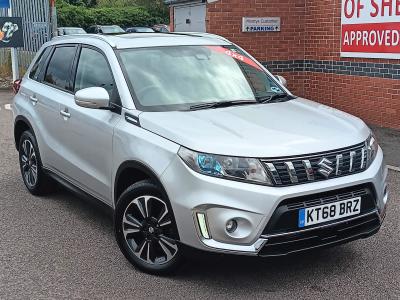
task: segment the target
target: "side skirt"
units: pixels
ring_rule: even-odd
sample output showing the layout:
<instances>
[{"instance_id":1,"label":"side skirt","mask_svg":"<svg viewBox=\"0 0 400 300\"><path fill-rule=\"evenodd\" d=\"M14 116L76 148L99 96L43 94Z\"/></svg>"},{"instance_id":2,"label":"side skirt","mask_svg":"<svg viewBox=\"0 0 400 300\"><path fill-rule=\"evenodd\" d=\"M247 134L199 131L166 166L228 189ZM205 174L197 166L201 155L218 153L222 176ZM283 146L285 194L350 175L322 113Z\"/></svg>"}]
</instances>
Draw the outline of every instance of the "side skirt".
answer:
<instances>
[{"instance_id":1,"label":"side skirt","mask_svg":"<svg viewBox=\"0 0 400 300\"><path fill-rule=\"evenodd\" d=\"M74 194L81 199L86 201L92 205L96 207L107 214L108 215L113 216L114 212L114 209L99 199L84 191L70 182L60 176L54 172L48 169L43 168L45 173L53 179L62 186Z\"/></svg>"}]
</instances>

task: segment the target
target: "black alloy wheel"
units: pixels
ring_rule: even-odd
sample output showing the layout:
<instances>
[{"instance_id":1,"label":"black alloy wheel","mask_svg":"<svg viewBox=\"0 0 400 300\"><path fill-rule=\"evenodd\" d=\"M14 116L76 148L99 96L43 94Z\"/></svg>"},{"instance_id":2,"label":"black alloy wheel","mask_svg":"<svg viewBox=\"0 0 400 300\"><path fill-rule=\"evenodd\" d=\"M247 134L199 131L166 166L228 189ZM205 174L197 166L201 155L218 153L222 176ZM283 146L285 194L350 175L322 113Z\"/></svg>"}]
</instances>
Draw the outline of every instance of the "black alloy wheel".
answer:
<instances>
[{"instance_id":1,"label":"black alloy wheel","mask_svg":"<svg viewBox=\"0 0 400 300\"><path fill-rule=\"evenodd\" d=\"M146 272L156 274L162 274L169 273L174 270L180 263L182 257L178 241L178 235L172 210L165 196L156 185L149 181L141 181L128 188L121 196L117 204L115 215L115 221L116 237L119 245L122 251L129 261Z\"/></svg>"},{"instance_id":2,"label":"black alloy wheel","mask_svg":"<svg viewBox=\"0 0 400 300\"><path fill-rule=\"evenodd\" d=\"M38 147L36 139L34 135L31 131L25 131L21 136L19 143L19 157L20 169L23 181L25 185L31 194L36 195L43 195L48 193L53 188L55 184L43 171L42 164Z\"/></svg>"}]
</instances>

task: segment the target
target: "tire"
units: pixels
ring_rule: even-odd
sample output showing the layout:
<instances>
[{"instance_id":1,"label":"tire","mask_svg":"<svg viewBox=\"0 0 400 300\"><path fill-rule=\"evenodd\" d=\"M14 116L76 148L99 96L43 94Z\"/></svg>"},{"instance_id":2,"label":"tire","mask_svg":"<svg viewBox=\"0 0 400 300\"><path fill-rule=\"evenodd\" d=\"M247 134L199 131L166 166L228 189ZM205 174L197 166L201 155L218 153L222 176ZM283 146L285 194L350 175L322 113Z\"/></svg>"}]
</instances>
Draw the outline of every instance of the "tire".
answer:
<instances>
[{"instance_id":1,"label":"tire","mask_svg":"<svg viewBox=\"0 0 400 300\"><path fill-rule=\"evenodd\" d=\"M158 275L165 275L170 274L177 270L182 263L183 259L183 247L178 243L179 237L172 209L165 193L156 185L150 181L145 180L134 184L125 190L118 200L115 211L114 220L115 235L118 244L123 254L134 266L147 273Z\"/></svg>"},{"instance_id":2,"label":"tire","mask_svg":"<svg viewBox=\"0 0 400 300\"><path fill-rule=\"evenodd\" d=\"M21 136L19 143L19 157L20 169L23 181L26 187L31 194L38 196L44 195L48 193L51 189L54 184L50 179L43 171L42 164L39 151L35 137L31 131L25 131Z\"/></svg>"}]
</instances>

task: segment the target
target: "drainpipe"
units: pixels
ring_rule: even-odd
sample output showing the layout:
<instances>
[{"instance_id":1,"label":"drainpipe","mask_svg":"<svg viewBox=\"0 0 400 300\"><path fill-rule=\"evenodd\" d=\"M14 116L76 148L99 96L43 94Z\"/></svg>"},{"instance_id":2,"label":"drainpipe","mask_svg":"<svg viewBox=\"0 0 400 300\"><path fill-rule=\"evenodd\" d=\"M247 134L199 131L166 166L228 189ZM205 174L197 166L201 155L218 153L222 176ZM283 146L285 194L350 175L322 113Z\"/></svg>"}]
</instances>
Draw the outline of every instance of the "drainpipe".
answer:
<instances>
[{"instance_id":1,"label":"drainpipe","mask_svg":"<svg viewBox=\"0 0 400 300\"><path fill-rule=\"evenodd\" d=\"M57 30L57 13L56 9L55 0L50 0L50 14L51 23L52 37L56 37L58 35Z\"/></svg>"}]
</instances>

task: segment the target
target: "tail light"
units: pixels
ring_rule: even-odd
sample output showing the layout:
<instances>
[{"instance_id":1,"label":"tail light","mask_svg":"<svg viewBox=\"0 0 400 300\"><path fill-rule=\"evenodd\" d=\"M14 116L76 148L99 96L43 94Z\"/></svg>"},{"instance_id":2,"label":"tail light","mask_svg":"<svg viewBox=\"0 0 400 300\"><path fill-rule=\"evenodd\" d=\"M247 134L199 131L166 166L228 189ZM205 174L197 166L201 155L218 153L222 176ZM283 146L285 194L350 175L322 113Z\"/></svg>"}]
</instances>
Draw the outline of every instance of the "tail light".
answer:
<instances>
[{"instance_id":1,"label":"tail light","mask_svg":"<svg viewBox=\"0 0 400 300\"><path fill-rule=\"evenodd\" d=\"M13 89L14 94L17 94L18 93L21 86L22 80L23 79L19 79L15 80L12 87Z\"/></svg>"}]
</instances>

